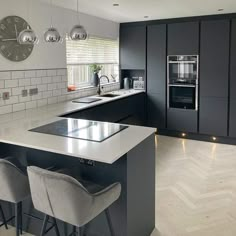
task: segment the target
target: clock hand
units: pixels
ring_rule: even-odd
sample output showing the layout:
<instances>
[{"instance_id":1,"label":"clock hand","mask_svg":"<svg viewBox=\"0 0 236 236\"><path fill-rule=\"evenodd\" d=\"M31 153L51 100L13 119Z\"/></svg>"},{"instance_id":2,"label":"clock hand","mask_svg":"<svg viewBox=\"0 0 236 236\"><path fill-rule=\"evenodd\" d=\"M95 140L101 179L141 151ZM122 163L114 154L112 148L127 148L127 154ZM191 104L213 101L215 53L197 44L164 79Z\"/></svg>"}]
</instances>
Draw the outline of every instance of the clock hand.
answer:
<instances>
[{"instance_id":1,"label":"clock hand","mask_svg":"<svg viewBox=\"0 0 236 236\"><path fill-rule=\"evenodd\" d=\"M16 38L18 38L18 33L16 23L15 26Z\"/></svg>"},{"instance_id":2,"label":"clock hand","mask_svg":"<svg viewBox=\"0 0 236 236\"><path fill-rule=\"evenodd\" d=\"M17 39L1 39L0 41L4 42L9 41L17 41Z\"/></svg>"}]
</instances>

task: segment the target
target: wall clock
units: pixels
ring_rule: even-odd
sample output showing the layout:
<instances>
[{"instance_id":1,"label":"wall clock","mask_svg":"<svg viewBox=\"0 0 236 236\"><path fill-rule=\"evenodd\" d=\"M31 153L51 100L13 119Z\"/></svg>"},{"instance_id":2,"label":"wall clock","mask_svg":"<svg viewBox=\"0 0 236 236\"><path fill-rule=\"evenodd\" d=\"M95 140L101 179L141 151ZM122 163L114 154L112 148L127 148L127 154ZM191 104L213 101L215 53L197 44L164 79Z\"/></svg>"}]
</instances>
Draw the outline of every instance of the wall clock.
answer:
<instances>
[{"instance_id":1,"label":"wall clock","mask_svg":"<svg viewBox=\"0 0 236 236\"><path fill-rule=\"evenodd\" d=\"M17 39L20 32L27 28L28 24L23 18L16 16L10 16L6 17L0 21L0 53L7 59L14 62L18 62L23 61L28 58L31 54L33 50L34 45L22 45L18 43Z\"/></svg>"}]
</instances>

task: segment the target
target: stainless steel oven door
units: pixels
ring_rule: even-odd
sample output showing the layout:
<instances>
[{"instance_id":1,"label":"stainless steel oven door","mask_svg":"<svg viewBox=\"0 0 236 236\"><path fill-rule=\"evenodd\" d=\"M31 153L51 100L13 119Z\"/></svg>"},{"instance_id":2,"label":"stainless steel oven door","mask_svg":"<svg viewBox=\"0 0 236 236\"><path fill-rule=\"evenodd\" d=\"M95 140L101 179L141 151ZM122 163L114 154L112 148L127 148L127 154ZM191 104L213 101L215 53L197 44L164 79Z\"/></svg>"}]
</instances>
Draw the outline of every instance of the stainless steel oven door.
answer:
<instances>
[{"instance_id":1,"label":"stainless steel oven door","mask_svg":"<svg viewBox=\"0 0 236 236\"><path fill-rule=\"evenodd\" d=\"M168 85L168 108L188 109L197 110L198 110L198 86L192 85L174 85L170 84L172 85Z\"/></svg>"}]
</instances>

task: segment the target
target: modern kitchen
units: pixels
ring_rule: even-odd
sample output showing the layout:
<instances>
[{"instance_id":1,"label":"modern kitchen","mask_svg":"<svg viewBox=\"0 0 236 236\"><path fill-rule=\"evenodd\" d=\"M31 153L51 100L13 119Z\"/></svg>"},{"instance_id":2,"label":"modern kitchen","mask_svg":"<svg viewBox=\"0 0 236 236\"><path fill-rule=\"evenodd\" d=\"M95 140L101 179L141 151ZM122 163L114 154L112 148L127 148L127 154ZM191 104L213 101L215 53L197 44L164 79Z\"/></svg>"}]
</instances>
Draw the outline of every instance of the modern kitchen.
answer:
<instances>
[{"instance_id":1,"label":"modern kitchen","mask_svg":"<svg viewBox=\"0 0 236 236\"><path fill-rule=\"evenodd\" d=\"M236 5L233 0L199 1L148 1L70 0L2 0L0 11L0 204L0 236L61 236L197 236L232 236L236 234L236 209L234 201L236 194Z\"/></svg>"}]
</instances>

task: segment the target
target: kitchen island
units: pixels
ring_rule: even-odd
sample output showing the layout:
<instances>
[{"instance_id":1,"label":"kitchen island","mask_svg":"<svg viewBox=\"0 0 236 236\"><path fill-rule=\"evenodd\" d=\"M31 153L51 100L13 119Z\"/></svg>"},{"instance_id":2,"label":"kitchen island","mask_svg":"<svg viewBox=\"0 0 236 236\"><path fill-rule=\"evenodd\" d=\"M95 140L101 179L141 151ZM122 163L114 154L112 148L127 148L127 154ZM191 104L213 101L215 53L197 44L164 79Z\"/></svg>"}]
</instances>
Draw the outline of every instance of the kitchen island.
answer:
<instances>
[{"instance_id":1,"label":"kitchen island","mask_svg":"<svg viewBox=\"0 0 236 236\"><path fill-rule=\"evenodd\" d=\"M155 227L155 129L151 128L130 125L126 128L101 142L96 142L88 140L42 133L29 131L29 130L63 120L71 120L67 118L61 118L62 114L67 114L96 105L96 104L76 104L71 102L67 102L61 104L51 105L44 107L8 115L0 116L0 143L1 151L0 155L10 155L15 157L27 165L36 165L41 167L56 166L69 169L82 178L99 184L106 185L116 182L120 182L122 186L122 191L120 199L111 207L111 215L116 235L123 236L149 236ZM108 236L109 234L104 216L100 215L90 225L89 230L96 235ZM29 231L34 234L38 235L41 222L32 221ZM135 92L123 94L118 98L106 98L97 102L97 104L109 102L128 96L132 96ZM49 235L53 235L52 231Z\"/></svg>"}]
</instances>

